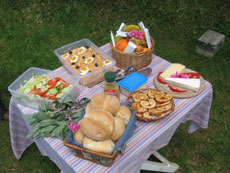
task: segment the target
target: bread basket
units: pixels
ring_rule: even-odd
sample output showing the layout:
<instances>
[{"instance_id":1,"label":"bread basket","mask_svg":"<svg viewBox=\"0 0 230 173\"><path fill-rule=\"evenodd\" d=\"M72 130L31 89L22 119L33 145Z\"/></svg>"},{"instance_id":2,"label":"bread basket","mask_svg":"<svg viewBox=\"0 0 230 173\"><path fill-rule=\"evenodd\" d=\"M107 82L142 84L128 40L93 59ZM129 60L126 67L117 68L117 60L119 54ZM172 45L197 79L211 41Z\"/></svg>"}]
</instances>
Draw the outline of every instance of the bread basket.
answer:
<instances>
[{"instance_id":1,"label":"bread basket","mask_svg":"<svg viewBox=\"0 0 230 173\"><path fill-rule=\"evenodd\" d=\"M66 136L67 136L65 140L64 141L64 145L70 148L76 156L102 165L105 166L110 167L113 163L119 154L121 154L124 152L126 144L125 144L128 139L129 139L136 128L135 122L136 122L135 112L131 109L130 108L131 113L131 117L129 122L126 127L125 131L118 141L116 142L114 151L110 154L108 154L102 153L87 149L82 147L82 145L77 143L77 142L72 140L73 136L72 138L73 134L71 130ZM78 121L84 117L82 114ZM120 104L123 105L128 105L126 104Z\"/></svg>"},{"instance_id":2,"label":"bread basket","mask_svg":"<svg viewBox=\"0 0 230 173\"><path fill-rule=\"evenodd\" d=\"M149 65L152 61L152 56L154 48L154 41L152 37L151 36L151 41L152 45L151 49L147 49L149 50L144 52L139 52L129 53L123 52L117 49L113 46L112 42L110 42L110 44L112 52L112 56L116 61L116 66L121 68L124 69L129 66L132 65L134 65L135 66L137 70L145 67Z\"/></svg>"}]
</instances>

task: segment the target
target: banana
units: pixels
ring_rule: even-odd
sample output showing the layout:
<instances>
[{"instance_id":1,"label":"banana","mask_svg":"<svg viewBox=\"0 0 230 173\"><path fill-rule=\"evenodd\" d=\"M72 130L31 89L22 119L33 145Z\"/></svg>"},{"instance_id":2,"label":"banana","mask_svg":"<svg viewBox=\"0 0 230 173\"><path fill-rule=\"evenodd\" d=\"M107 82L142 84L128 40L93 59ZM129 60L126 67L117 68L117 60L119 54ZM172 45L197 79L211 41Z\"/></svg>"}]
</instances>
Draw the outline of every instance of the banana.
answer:
<instances>
[{"instance_id":1,"label":"banana","mask_svg":"<svg viewBox=\"0 0 230 173\"><path fill-rule=\"evenodd\" d=\"M137 25L128 25L124 27L123 30L123 31L128 32L134 29L138 31L140 30L140 27Z\"/></svg>"}]
</instances>

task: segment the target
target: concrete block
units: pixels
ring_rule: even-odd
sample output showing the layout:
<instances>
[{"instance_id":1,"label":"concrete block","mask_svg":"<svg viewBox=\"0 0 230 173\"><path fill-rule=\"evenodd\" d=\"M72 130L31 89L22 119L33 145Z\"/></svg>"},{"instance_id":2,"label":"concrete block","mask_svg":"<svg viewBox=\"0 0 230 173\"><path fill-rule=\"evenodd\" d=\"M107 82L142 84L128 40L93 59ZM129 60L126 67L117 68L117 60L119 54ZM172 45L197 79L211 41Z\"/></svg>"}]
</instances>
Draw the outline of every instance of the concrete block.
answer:
<instances>
[{"instance_id":1,"label":"concrete block","mask_svg":"<svg viewBox=\"0 0 230 173\"><path fill-rule=\"evenodd\" d=\"M225 36L226 35L210 30L208 30L198 39L196 47L196 52L205 56L210 57L214 56L219 50L221 46L222 45L224 44Z\"/></svg>"}]
</instances>

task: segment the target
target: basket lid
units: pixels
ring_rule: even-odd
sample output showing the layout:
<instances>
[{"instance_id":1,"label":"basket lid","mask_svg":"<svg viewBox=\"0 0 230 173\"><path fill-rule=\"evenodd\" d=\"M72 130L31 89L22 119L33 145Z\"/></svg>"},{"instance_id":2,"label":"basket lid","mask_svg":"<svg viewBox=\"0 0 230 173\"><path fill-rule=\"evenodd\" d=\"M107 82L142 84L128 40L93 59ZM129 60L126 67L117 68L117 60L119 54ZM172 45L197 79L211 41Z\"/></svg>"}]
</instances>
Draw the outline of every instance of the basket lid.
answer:
<instances>
[{"instance_id":1,"label":"basket lid","mask_svg":"<svg viewBox=\"0 0 230 173\"><path fill-rule=\"evenodd\" d=\"M135 72L131 74L126 77L117 83L117 84L130 92L134 91L135 90L148 81L148 78L144 76L137 72Z\"/></svg>"}]
</instances>

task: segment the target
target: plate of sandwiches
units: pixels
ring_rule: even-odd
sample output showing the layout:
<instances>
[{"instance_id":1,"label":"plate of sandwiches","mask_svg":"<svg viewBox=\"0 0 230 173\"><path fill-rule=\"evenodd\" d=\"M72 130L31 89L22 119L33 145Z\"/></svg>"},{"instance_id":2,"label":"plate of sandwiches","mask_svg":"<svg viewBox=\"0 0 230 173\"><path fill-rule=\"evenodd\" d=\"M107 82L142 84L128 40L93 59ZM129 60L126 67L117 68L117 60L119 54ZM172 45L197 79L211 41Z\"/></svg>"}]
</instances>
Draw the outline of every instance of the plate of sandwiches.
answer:
<instances>
[{"instance_id":1,"label":"plate of sandwiches","mask_svg":"<svg viewBox=\"0 0 230 173\"><path fill-rule=\"evenodd\" d=\"M204 77L203 79L202 75L196 72L186 68L185 66L181 64L173 63L168 68L163 71L158 73L159 74L155 76L154 80L154 84L157 89L172 94L174 98L188 98L196 96L204 90L205 86Z\"/></svg>"},{"instance_id":2,"label":"plate of sandwiches","mask_svg":"<svg viewBox=\"0 0 230 173\"><path fill-rule=\"evenodd\" d=\"M136 115L137 119L144 121L156 121L161 119L171 114L174 110L175 106L172 94L167 93L153 88L147 88L143 89L140 89L133 92L128 96L127 101L132 109L136 112Z\"/></svg>"}]
</instances>

